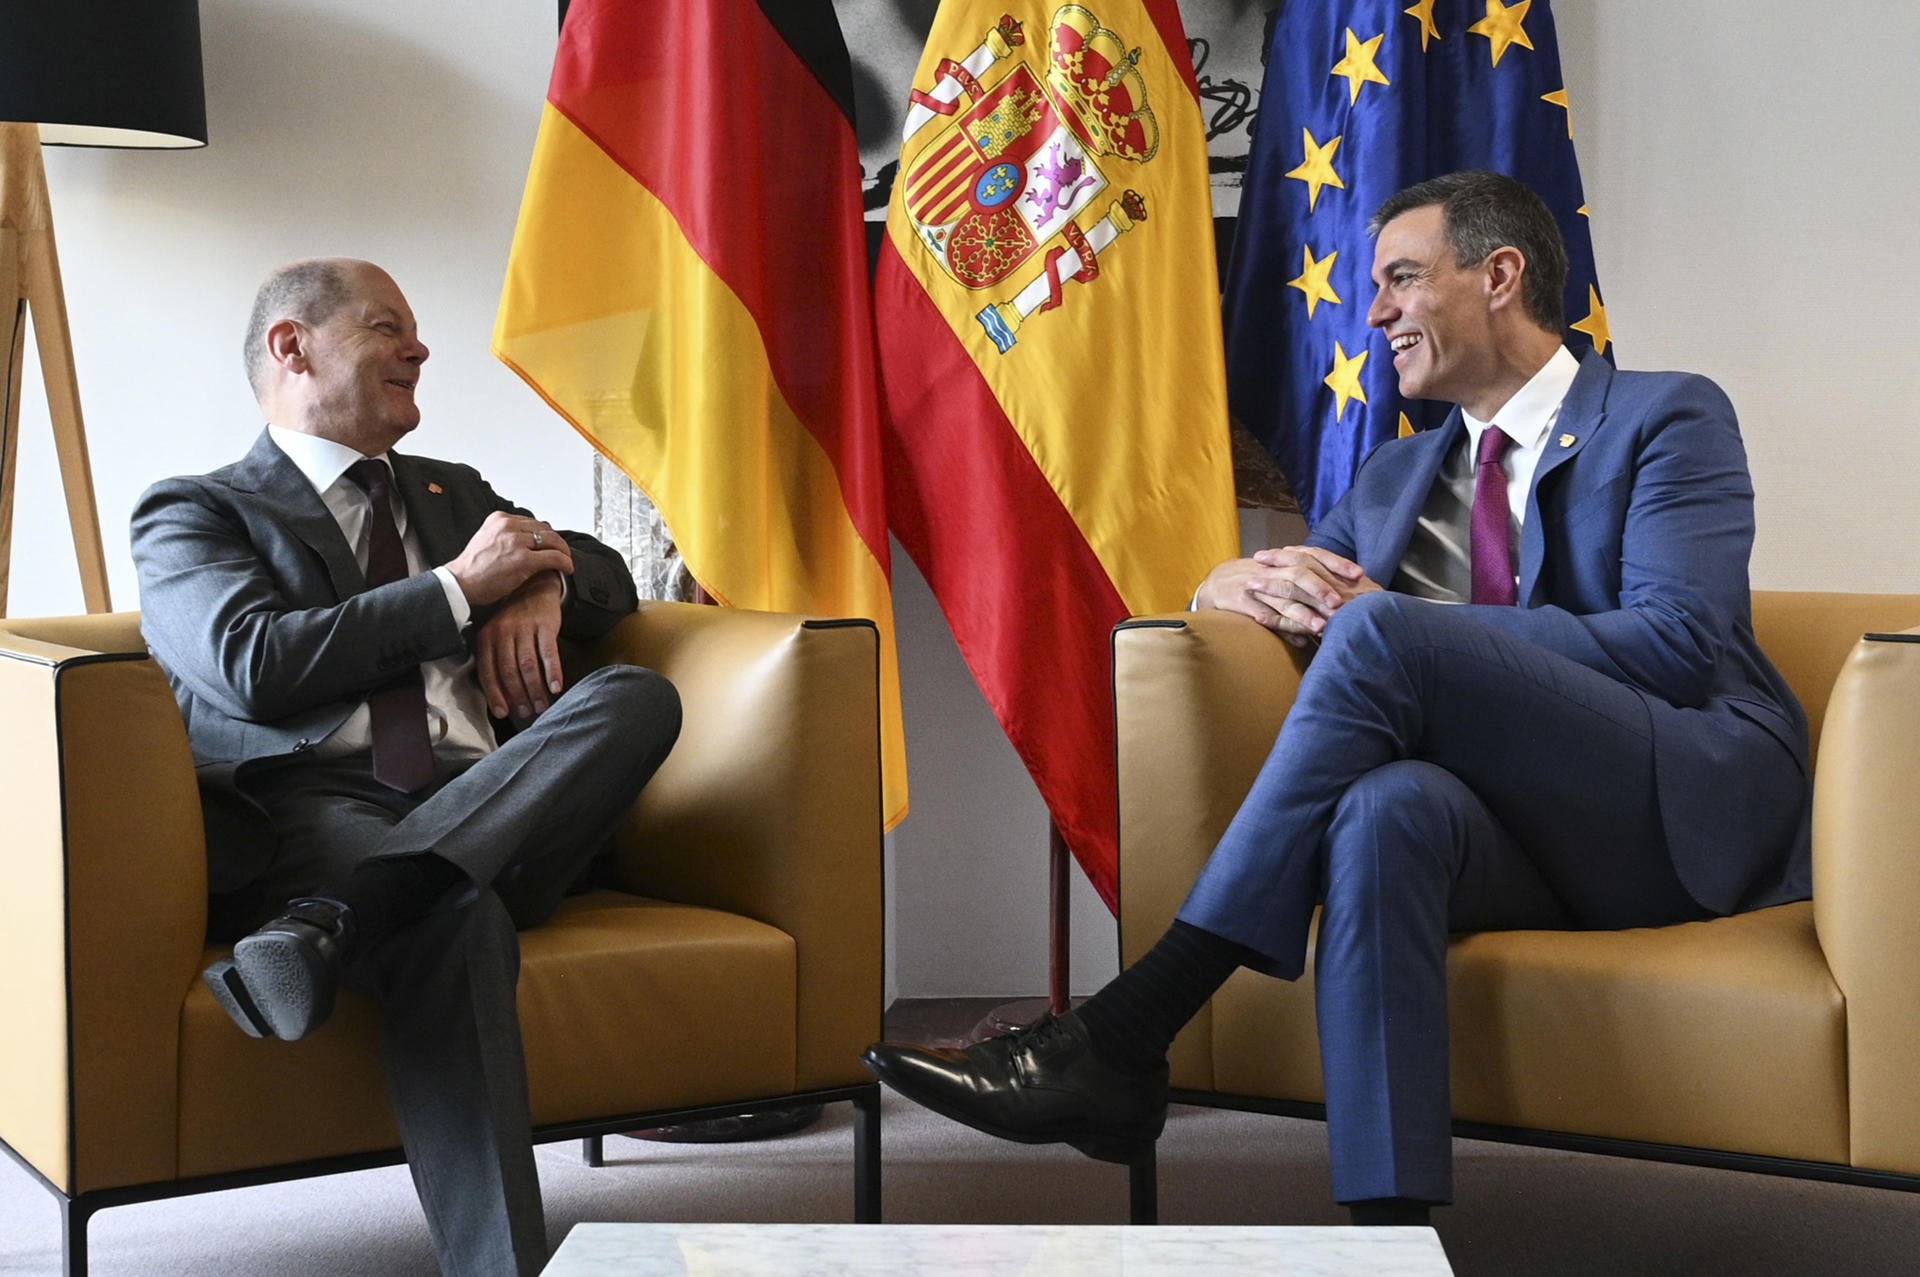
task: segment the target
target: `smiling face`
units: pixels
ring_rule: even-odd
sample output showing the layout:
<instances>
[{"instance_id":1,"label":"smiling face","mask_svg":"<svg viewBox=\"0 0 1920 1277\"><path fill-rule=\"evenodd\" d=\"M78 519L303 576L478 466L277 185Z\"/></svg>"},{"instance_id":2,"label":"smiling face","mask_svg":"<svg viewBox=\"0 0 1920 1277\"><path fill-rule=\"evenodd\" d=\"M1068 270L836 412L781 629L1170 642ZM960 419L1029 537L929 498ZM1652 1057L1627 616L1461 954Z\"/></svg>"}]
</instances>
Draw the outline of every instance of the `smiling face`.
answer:
<instances>
[{"instance_id":1,"label":"smiling face","mask_svg":"<svg viewBox=\"0 0 1920 1277\"><path fill-rule=\"evenodd\" d=\"M314 326L299 325L305 376L298 379L298 394L305 431L348 445L368 456L384 452L419 424L420 414L414 398L422 366L430 351L418 338L414 316L395 282L382 270L364 262L348 266L349 298L330 317Z\"/></svg>"},{"instance_id":2,"label":"smiling face","mask_svg":"<svg viewBox=\"0 0 1920 1277\"><path fill-rule=\"evenodd\" d=\"M1499 349L1490 297L1493 283L1486 265L1461 268L1445 231L1443 206L1435 204L1409 210L1386 224L1378 235L1373 272L1377 293L1368 314L1369 324L1386 332L1402 394L1412 398L1437 399L1460 404L1471 412L1498 378Z\"/></svg>"}]
</instances>

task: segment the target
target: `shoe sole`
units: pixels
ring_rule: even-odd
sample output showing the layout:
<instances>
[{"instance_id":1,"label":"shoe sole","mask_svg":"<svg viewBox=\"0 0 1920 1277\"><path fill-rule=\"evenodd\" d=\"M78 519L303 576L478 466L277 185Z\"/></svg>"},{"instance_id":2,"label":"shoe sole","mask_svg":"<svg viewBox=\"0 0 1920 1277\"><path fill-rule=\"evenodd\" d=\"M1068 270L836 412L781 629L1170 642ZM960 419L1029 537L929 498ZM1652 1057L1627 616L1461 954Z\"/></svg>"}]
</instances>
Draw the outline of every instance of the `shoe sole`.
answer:
<instances>
[{"instance_id":1,"label":"shoe sole","mask_svg":"<svg viewBox=\"0 0 1920 1277\"><path fill-rule=\"evenodd\" d=\"M235 948L233 963L241 984L276 1037L289 1041L297 1040L316 1030L330 1016L334 1001L331 975L307 947L292 938L274 933L244 937Z\"/></svg>"},{"instance_id":2,"label":"shoe sole","mask_svg":"<svg viewBox=\"0 0 1920 1277\"><path fill-rule=\"evenodd\" d=\"M209 967L203 974L203 978L216 1000L238 1027L253 1038L264 1038L273 1036L271 1027L253 1002L231 960L222 960Z\"/></svg>"},{"instance_id":3,"label":"shoe sole","mask_svg":"<svg viewBox=\"0 0 1920 1277\"><path fill-rule=\"evenodd\" d=\"M1089 1157L1106 1162L1130 1165L1150 1151L1158 1138L1159 1130L1132 1137L1102 1134L1083 1135L1026 1133L986 1123L947 1104L938 1097L916 1094L913 1088L901 1086L897 1080L889 1075L890 1070L869 1053L863 1054L861 1062L874 1076L904 1097L943 1117L996 1138L1026 1144L1047 1144L1064 1143Z\"/></svg>"}]
</instances>

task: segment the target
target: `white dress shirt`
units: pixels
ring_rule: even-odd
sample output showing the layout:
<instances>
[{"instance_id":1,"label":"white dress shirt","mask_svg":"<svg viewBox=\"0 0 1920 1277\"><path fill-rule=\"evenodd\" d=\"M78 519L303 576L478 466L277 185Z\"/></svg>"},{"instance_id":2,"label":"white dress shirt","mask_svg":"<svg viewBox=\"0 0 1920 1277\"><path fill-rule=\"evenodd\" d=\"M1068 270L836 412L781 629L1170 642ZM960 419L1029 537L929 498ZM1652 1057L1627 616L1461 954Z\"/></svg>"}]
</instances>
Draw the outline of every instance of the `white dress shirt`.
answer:
<instances>
[{"instance_id":1,"label":"white dress shirt","mask_svg":"<svg viewBox=\"0 0 1920 1277\"><path fill-rule=\"evenodd\" d=\"M476 680L473 657L465 652L421 664L427 708L429 739L436 757L473 759L491 752L495 743L484 697ZM305 476L336 521L364 573L369 557L371 536L369 495L345 473L362 455L342 443L269 425L270 437ZM371 750L370 709L363 703L331 734L314 748L316 756L332 758ZM393 512L411 574L427 570L424 552L410 528L405 503L390 489ZM439 581L455 624L464 631L471 619L471 607L451 571L443 565L431 569ZM391 463L383 453L378 459L390 467Z\"/></svg>"},{"instance_id":2,"label":"white dress shirt","mask_svg":"<svg viewBox=\"0 0 1920 1277\"><path fill-rule=\"evenodd\" d=\"M1496 424L1513 442L1502 461L1508 477L1507 491L1511 515L1510 540L1515 550L1514 563L1518 563L1517 551L1532 480L1565 397L1579 370L1579 360L1563 345L1500 410L1495 423L1482 422L1461 409L1467 434L1466 456L1476 459L1481 437L1490 424Z\"/></svg>"}]
</instances>

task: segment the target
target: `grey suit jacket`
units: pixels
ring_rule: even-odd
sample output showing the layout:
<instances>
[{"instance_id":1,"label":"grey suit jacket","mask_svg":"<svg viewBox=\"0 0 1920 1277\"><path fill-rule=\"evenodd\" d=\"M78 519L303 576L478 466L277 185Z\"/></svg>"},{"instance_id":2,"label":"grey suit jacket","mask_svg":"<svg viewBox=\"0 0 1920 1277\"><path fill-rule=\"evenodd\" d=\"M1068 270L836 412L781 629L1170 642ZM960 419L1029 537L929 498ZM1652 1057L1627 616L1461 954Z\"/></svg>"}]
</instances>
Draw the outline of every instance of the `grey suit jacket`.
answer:
<instances>
[{"instance_id":1,"label":"grey suit jacket","mask_svg":"<svg viewBox=\"0 0 1920 1277\"><path fill-rule=\"evenodd\" d=\"M139 577L143 634L172 684L184 718L206 801L211 885L216 892L238 888L257 874L272 852L271 829L240 787L249 770L294 761L338 727L369 694L408 666L461 653L491 611L477 608L465 635L456 627L437 578L427 572L369 591L350 545L307 479L264 430L245 459L209 474L165 479L143 494L132 517L132 549ZM499 497L474 469L464 465L391 453L397 488L429 565L454 559L491 512L528 513ZM565 531L576 563L561 633L570 638L594 638L636 608L635 588L621 556L587 535Z\"/></svg>"}]
</instances>

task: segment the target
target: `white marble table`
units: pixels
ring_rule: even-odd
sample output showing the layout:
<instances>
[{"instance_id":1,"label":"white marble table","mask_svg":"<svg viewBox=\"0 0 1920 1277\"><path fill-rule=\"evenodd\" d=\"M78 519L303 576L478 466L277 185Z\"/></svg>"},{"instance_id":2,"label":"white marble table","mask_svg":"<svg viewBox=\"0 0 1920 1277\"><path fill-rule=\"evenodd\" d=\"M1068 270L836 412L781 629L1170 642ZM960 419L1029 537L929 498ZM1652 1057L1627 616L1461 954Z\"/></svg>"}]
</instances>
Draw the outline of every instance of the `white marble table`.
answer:
<instances>
[{"instance_id":1,"label":"white marble table","mask_svg":"<svg viewBox=\"0 0 1920 1277\"><path fill-rule=\"evenodd\" d=\"M1451 1277L1452 1270L1432 1228L1056 1225L665 1224L585 1223L574 1226L545 1271L545 1277L886 1277L919 1273L981 1277L1132 1277L1164 1273L1184 1277L1364 1275L1368 1277Z\"/></svg>"}]
</instances>

